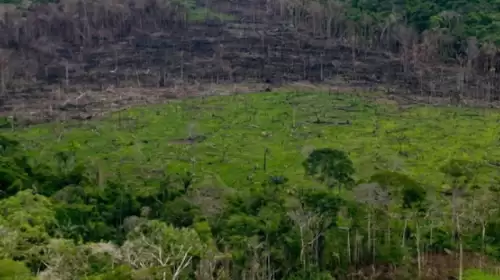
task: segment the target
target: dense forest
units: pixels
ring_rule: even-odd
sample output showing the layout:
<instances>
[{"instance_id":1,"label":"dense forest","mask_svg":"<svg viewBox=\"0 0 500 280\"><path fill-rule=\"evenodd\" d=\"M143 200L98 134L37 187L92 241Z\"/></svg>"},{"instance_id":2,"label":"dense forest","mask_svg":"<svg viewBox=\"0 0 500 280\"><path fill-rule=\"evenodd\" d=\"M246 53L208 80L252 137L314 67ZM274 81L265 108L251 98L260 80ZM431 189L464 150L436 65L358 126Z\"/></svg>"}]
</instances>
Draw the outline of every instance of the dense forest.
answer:
<instances>
[{"instance_id":1,"label":"dense forest","mask_svg":"<svg viewBox=\"0 0 500 280\"><path fill-rule=\"evenodd\" d=\"M498 36L500 30L497 22L499 18L500 7L498 2L492 1L352 1L349 16L356 20L360 20L364 17L372 18L379 24L390 24L396 22L402 22L415 29L415 31L421 33L428 32L433 30L438 31L453 37L460 44L466 43L467 39L473 37L479 40L482 44L489 43L500 44Z\"/></svg>"},{"instance_id":2,"label":"dense forest","mask_svg":"<svg viewBox=\"0 0 500 280\"><path fill-rule=\"evenodd\" d=\"M484 163L452 159L437 167L447 180L444 186L427 186L400 172L381 170L368 178L359 177L348 155L344 151L324 148L309 151L303 162L304 176L317 182L316 187L298 187L281 175L269 175L267 180L250 188L227 187L219 182L216 177L196 175L190 172L168 171L132 181L122 179L120 174L106 178L101 169L78 162L70 151L56 154L54 167L27 156L15 140L1 137L1 164L0 229L2 233L0 244L0 279L56 279L444 279L453 275L460 279L498 279L484 273L495 273L500 252L498 201L500 197L497 178L492 178L489 184L477 178L491 175L498 168Z\"/></svg>"}]
</instances>

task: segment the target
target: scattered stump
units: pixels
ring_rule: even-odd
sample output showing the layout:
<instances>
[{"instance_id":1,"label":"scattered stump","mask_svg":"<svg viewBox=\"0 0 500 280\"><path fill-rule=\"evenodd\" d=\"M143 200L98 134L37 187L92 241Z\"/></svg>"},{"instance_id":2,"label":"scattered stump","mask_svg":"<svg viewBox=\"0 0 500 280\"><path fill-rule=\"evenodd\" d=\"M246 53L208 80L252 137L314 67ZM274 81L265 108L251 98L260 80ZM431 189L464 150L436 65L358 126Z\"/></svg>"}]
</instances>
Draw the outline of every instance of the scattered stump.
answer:
<instances>
[{"instance_id":1,"label":"scattered stump","mask_svg":"<svg viewBox=\"0 0 500 280\"><path fill-rule=\"evenodd\" d=\"M190 137L182 139L177 139L169 141L170 143L175 144L190 144L190 145L203 142L204 141L208 138L207 137L203 135L199 135L199 136Z\"/></svg>"}]
</instances>

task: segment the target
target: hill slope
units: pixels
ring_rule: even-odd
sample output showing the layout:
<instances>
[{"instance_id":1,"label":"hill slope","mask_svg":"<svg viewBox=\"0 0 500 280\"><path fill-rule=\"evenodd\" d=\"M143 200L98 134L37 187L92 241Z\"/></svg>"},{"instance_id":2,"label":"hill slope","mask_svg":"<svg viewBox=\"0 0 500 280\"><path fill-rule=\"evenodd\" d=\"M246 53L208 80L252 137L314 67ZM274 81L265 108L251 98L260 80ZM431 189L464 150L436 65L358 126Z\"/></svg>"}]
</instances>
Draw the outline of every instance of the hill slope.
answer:
<instances>
[{"instance_id":1,"label":"hill slope","mask_svg":"<svg viewBox=\"0 0 500 280\"><path fill-rule=\"evenodd\" d=\"M460 28L452 24L453 16L441 13L446 4L420 20L411 19L406 26L404 18L414 15L408 10L388 12L385 1L380 7L354 2L349 5L334 1L302 3L252 0L248 1L207 1L196 3L187 1L170 0L166 1L94 1L90 2L64 1L57 3L31 5L27 10L4 4L1 8L7 11L0 26L0 64L1 79L0 88L3 93L3 111L23 110L19 104L30 104L25 100L49 100L45 110L55 110L68 99L75 98L87 89L101 91L110 87L146 87L169 88L179 83L234 83L253 81L277 84L298 80L348 82L369 87L380 85L399 88L398 92L437 96L452 96L455 101L465 98L475 98L490 101L497 97L498 80L496 51L485 36L480 36L480 41L466 40L471 31L454 35ZM418 26L428 27L431 22L435 27L421 31Z\"/></svg>"},{"instance_id":2,"label":"hill slope","mask_svg":"<svg viewBox=\"0 0 500 280\"><path fill-rule=\"evenodd\" d=\"M254 272L260 280L274 274L275 279L415 279L438 280L454 277L463 269L474 268L494 272L500 249L498 234L498 168L498 111L491 110L424 107L404 108L384 98L368 99L350 94L279 92L190 99L125 111L98 121L46 124L3 132L20 140L20 146L2 135L0 211L7 214L0 217L0 226L7 242L0 242L3 258L21 261L42 279L164 279L154 273L180 271L181 279L241 279ZM310 173L306 165L318 151L344 154L351 171L344 168L340 157L326 157L322 170L334 170L334 180L347 173L352 183L332 183ZM458 180L464 181L458 207L447 193ZM453 225L454 207L458 208L462 239L454 238ZM461 177L443 171L448 162L462 164L456 169ZM479 270L469 270L463 279L470 280L487 276ZM207 262L217 264L203 277L196 278ZM183 256L193 257L192 266L178 266ZM155 252L171 261L151 260L151 252ZM0 268L14 266L0 259Z\"/></svg>"},{"instance_id":3,"label":"hill slope","mask_svg":"<svg viewBox=\"0 0 500 280\"><path fill-rule=\"evenodd\" d=\"M390 169L403 170L428 185L442 185L442 174L435 168L448 158L463 157L495 164L498 153L496 136L500 130L497 120L499 116L495 110L440 108L418 106L406 108L397 106L395 102L384 98L370 99L350 94L278 92L195 99L163 105L142 107L116 113L107 118L86 123L79 122L51 124L16 130L15 135L44 163L58 152L73 151L78 158L86 158L91 162L102 161L113 170L112 174L134 178L148 174L162 168L188 170L200 175L216 173L228 186L248 187L259 184L271 174L288 176L296 184L304 184L301 163L304 153L313 148L331 147L341 149L349 152L362 176L367 176L378 169ZM264 152L270 149L266 164Z\"/></svg>"}]
</instances>

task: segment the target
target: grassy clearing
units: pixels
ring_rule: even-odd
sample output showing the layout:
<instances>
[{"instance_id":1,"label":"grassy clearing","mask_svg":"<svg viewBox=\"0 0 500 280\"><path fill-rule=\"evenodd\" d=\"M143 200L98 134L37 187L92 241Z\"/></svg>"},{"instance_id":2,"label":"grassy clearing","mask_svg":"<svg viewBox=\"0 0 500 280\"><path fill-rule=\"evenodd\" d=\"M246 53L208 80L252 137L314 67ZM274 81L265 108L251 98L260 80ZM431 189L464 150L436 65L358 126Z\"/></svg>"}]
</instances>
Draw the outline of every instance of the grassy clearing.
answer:
<instances>
[{"instance_id":1,"label":"grassy clearing","mask_svg":"<svg viewBox=\"0 0 500 280\"><path fill-rule=\"evenodd\" d=\"M437 168L450 158L465 158L494 162L500 159L499 139L500 125L500 112L494 110L426 107L403 109L389 102L376 102L358 96L322 93L286 93L280 92L191 99L162 105L137 108L115 114L105 119L82 123L46 124L9 132L24 142L26 149L41 161L51 161L56 151L74 151L78 159L96 163L111 176L119 175L131 181L138 176L151 176L160 171L192 171L198 176L209 174L215 175L227 185L242 187L260 183L271 175L286 175L292 184L315 184L305 178L300 163L312 148L328 147L343 149L349 152L358 170L358 178L369 176L378 168L402 170L424 183L438 185L444 181ZM264 171L264 156L267 148L266 167ZM486 176L481 180L491 180L490 176Z\"/></svg>"}]
</instances>

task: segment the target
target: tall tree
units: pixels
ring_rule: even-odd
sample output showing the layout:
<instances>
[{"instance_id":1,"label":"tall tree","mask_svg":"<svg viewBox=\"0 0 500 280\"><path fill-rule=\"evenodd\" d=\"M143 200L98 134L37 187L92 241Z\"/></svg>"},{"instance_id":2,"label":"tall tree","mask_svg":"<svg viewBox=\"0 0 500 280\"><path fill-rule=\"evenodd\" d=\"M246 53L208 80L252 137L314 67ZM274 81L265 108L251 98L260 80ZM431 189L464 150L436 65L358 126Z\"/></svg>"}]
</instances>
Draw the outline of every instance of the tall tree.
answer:
<instances>
[{"instance_id":1,"label":"tall tree","mask_svg":"<svg viewBox=\"0 0 500 280\"><path fill-rule=\"evenodd\" d=\"M344 151L338 150L334 150L327 148L319 149L313 151L303 163L304 168L307 175L324 184L331 188L338 187L339 193L342 187L351 187L354 181L352 177L355 171L352 161Z\"/></svg>"}]
</instances>

